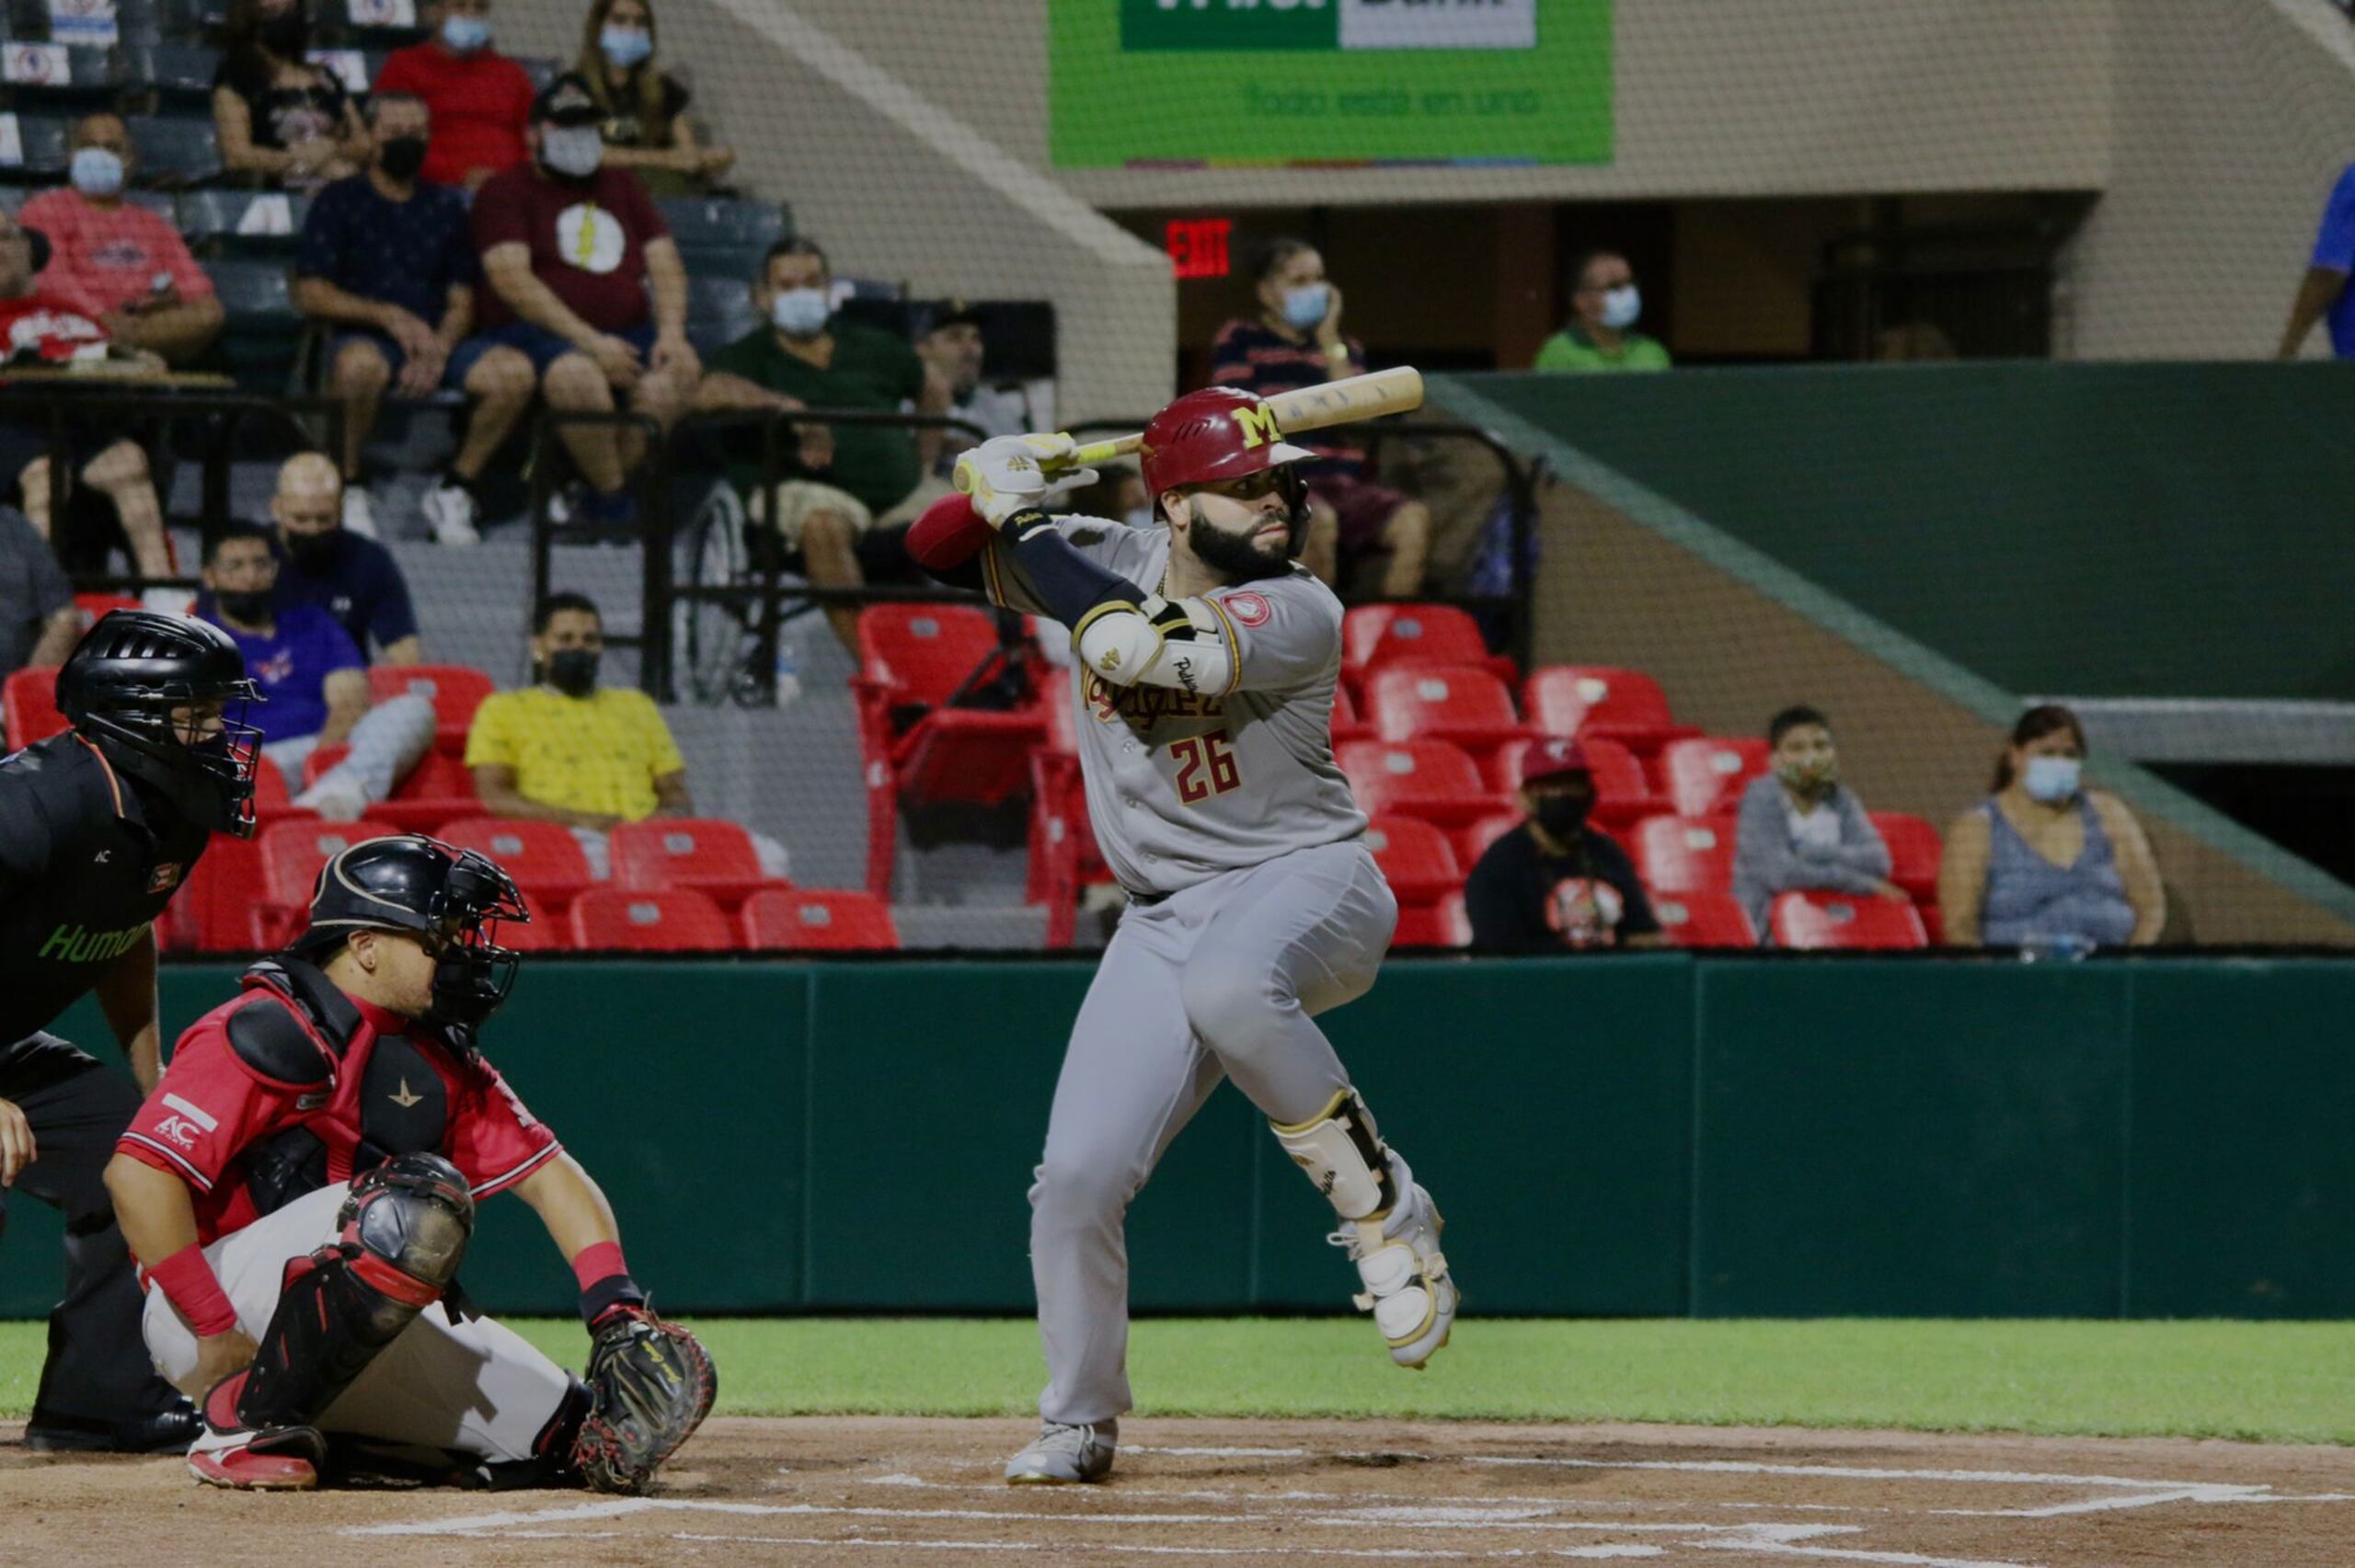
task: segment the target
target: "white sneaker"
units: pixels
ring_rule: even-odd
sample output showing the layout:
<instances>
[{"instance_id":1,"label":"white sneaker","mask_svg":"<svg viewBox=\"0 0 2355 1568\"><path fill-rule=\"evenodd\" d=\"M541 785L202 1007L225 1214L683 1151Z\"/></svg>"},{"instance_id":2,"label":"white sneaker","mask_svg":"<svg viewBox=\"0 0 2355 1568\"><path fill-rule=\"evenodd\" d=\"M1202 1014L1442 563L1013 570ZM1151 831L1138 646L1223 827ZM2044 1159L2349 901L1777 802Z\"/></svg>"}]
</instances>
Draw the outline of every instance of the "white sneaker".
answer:
<instances>
[{"instance_id":1,"label":"white sneaker","mask_svg":"<svg viewBox=\"0 0 2355 1568\"><path fill-rule=\"evenodd\" d=\"M1366 1288L1352 1299L1360 1310L1371 1310L1396 1365L1419 1370L1448 1341L1461 1297L1439 1246L1444 1221L1425 1189L1416 1184L1407 1201L1384 1220L1360 1220L1330 1235L1330 1243L1347 1249Z\"/></svg>"},{"instance_id":2,"label":"white sneaker","mask_svg":"<svg viewBox=\"0 0 2355 1568\"><path fill-rule=\"evenodd\" d=\"M374 540L380 536L374 517L371 495L362 483L356 480L347 484L342 494L341 525L347 531L361 537Z\"/></svg>"},{"instance_id":3,"label":"white sneaker","mask_svg":"<svg viewBox=\"0 0 2355 1568\"><path fill-rule=\"evenodd\" d=\"M449 547L465 547L479 544L478 511L474 498L462 487L446 482L437 482L423 497L420 507L434 542Z\"/></svg>"},{"instance_id":4,"label":"white sneaker","mask_svg":"<svg viewBox=\"0 0 2355 1568\"><path fill-rule=\"evenodd\" d=\"M1113 1465L1117 1445L1118 1424L1115 1419L1088 1425L1069 1425L1046 1422L1039 1437L1009 1460L1004 1475L1008 1484L1066 1484L1100 1482L1107 1478Z\"/></svg>"}]
</instances>

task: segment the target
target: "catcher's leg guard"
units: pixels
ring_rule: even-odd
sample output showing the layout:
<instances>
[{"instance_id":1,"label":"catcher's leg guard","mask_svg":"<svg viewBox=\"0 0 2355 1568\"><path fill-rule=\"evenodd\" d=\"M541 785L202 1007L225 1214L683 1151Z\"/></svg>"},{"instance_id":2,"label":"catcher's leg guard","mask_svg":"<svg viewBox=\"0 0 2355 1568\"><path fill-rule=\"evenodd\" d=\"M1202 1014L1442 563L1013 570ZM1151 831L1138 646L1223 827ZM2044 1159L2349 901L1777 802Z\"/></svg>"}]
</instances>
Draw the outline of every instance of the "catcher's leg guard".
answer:
<instances>
[{"instance_id":1,"label":"catcher's leg guard","mask_svg":"<svg viewBox=\"0 0 2355 1568\"><path fill-rule=\"evenodd\" d=\"M323 1449L311 1425L360 1374L454 1279L471 1232L474 1208L467 1185L454 1167L437 1155L404 1154L356 1178L339 1214L337 1240L288 1264L281 1298L250 1367L213 1389L204 1402L205 1431L190 1452L191 1468L209 1483L236 1486L312 1484L281 1465L258 1465L253 1459L273 1453L298 1455L315 1467Z\"/></svg>"},{"instance_id":2,"label":"catcher's leg guard","mask_svg":"<svg viewBox=\"0 0 2355 1568\"><path fill-rule=\"evenodd\" d=\"M1270 1124L1281 1145L1334 1206L1345 1225L1329 1239L1347 1249L1366 1288L1353 1299L1360 1310L1372 1311L1396 1363L1419 1369L1447 1341L1460 1297L1439 1246L1443 1221L1427 1192L1414 1183L1407 1168L1382 1141L1369 1110L1353 1090L1337 1094L1319 1117L1295 1125Z\"/></svg>"}]
</instances>

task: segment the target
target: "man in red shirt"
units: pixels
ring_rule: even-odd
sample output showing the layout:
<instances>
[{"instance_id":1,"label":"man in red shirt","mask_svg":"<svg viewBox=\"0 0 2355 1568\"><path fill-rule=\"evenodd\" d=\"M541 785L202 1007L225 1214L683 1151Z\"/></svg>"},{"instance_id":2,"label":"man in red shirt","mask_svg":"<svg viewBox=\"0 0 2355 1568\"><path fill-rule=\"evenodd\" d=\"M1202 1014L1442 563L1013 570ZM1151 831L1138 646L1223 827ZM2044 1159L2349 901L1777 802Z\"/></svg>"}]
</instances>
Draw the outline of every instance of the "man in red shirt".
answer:
<instances>
[{"instance_id":1,"label":"man in red shirt","mask_svg":"<svg viewBox=\"0 0 2355 1568\"><path fill-rule=\"evenodd\" d=\"M50 240L37 230L25 229L0 213L0 363L53 368L95 360L126 360L158 372L164 361L153 353L115 341L101 319L40 286L38 276L52 258ZM170 548L145 452L137 441L121 434L120 429L86 417L67 419L63 432L71 475L113 509L136 575L156 578L176 575ZM46 420L0 420L0 482L16 481L26 514L44 538L57 543L49 458L52 436Z\"/></svg>"},{"instance_id":2,"label":"man in red shirt","mask_svg":"<svg viewBox=\"0 0 2355 1568\"><path fill-rule=\"evenodd\" d=\"M476 1036L511 987L519 957L494 944L498 920L528 919L513 883L493 862L419 835L368 840L336 855L322 872L306 931L286 954L248 969L241 996L209 1013L181 1036L167 1070L121 1138L106 1178L122 1230L151 1288L142 1329L156 1370L201 1402L203 1430L189 1453L197 1478L226 1488L293 1490L316 1485L330 1432L367 1444L446 1453L456 1479L489 1484L640 1485L709 1409L709 1361L688 1335L653 1319L626 1267L611 1208L598 1186L479 1055ZM511 1188L533 1207L580 1278L581 1311L598 1343L588 1388L496 1321L445 1307L481 1199ZM633 1368L676 1384L623 1411L600 1367L649 1339L676 1353ZM668 1427L668 1447L641 1442L649 1425Z\"/></svg>"},{"instance_id":3,"label":"man in red shirt","mask_svg":"<svg viewBox=\"0 0 2355 1568\"><path fill-rule=\"evenodd\" d=\"M174 364L186 364L211 345L226 318L212 284L168 218L129 201L124 194L136 172L136 156L123 119L103 111L76 121L71 132L70 187L43 192L24 203L18 221L45 234L54 252L43 280L45 290L101 322L116 340L155 352Z\"/></svg>"},{"instance_id":4,"label":"man in red shirt","mask_svg":"<svg viewBox=\"0 0 2355 1568\"><path fill-rule=\"evenodd\" d=\"M452 356L450 375L462 383L478 357L500 346L520 349L534 365L547 406L556 411L611 413L625 394L629 407L668 427L684 408L701 376L701 364L685 334L687 288L684 266L659 210L633 172L603 165L602 111L576 75L557 77L532 106L534 158L489 181L472 204L472 226L486 280L477 301L478 331ZM607 426L569 425L558 429L588 487L578 512L583 521L616 525L633 520L624 478L641 455L645 438Z\"/></svg>"},{"instance_id":5,"label":"man in red shirt","mask_svg":"<svg viewBox=\"0 0 2355 1568\"><path fill-rule=\"evenodd\" d=\"M523 163L526 155L526 130L534 90L523 67L490 46L489 0L440 0L425 11L433 34L427 41L393 52L379 73L373 92L412 94L426 102L432 129L421 176L426 181L478 190L487 180Z\"/></svg>"}]
</instances>

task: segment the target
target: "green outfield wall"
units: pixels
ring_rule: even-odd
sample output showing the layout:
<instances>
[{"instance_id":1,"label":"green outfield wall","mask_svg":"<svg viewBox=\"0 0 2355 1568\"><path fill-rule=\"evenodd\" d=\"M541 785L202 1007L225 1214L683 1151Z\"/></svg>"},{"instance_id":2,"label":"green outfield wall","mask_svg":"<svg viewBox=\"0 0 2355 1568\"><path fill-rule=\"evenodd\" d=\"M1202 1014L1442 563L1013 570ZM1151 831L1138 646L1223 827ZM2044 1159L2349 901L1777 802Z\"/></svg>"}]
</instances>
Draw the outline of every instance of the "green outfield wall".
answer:
<instances>
[{"instance_id":1,"label":"green outfield wall","mask_svg":"<svg viewBox=\"0 0 2355 1568\"><path fill-rule=\"evenodd\" d=\"M1450 381L1696 515L1887 625L2011 692L2355 700L2355 618L2345 613L2345 584L2355 577L2355 364L1978 362L1683 371L1664 377L1474 375Z\"/></svg>"},{"instance_id":2,"label":"green outfield wall","mask_svg":"<svg viewBox=\"0 0 2355 1568\"><path fill-rule=\"evenodd\" d=\"M1694 957L1671 954L1584 959L1393 962L1372 996L1327 1020L1383 1124L1445 1206L1449 1250L1480 1311L1498 1314L2355 1317L2355 962L2136 959L2056 966L1992 960ZM1067 1026L1093 971L1077 962L535 962L488 1039L514 1087L607 1187L635 1268L670 1309L693 1311L1025 1310L1030 1303L1025 1198ZM1210 1312L1340 1307L1353 1277L1322 1238L1331 1219L1234 1092L1223 1089L1178 1142L1132 1216L1135 1298L1143 1309ZM464 1279L495 1310L564 1312L571 1276L520 1201L489 1201ZM19 1198L0 1251L0 1314L37 1315L58 1289L55 1217ZM165 971L165 1017L176 1029L226 994L235 971L207 965ZM86 1003L60 1030L87 1043L106 1036Z\"/></svg>"}]
</instances>

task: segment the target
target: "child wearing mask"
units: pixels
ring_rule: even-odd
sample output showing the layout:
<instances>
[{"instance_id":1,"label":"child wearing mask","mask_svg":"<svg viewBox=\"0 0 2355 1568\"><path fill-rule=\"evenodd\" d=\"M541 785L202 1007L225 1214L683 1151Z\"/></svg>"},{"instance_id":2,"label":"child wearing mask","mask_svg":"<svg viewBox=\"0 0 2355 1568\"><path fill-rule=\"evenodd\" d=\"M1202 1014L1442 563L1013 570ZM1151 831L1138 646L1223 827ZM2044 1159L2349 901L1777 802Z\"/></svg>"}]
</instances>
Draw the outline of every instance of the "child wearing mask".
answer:
<instances>
[{"instance_id":1,"label":"child wearing mask","mask_svg":"<svg viewBox=\"0 0 2355 1568\"><path fill-rule=\"evenodd\" d=\"M2085 789L2081 773L2086 747L2083 727L2070 708L2044 704L2022 714L1998 760L1991 796L1963 814L1948 830L1938 886L1944 939L1949 945L2050 946L2079 953L2097 947L2154 944L2167 921L2165 892L2147 838L2126 805L2108 793Z\"/></svg>"},{"instance_id":2,"label":"child wearing mask","mask_svg":"<svg viewBox=\"0 0 2355 1568\"><path fill-rule=\"evenodd\" d=\"M1661 946L1660 926L1630 859L1617 844L1586 821L1597 795L1582 749L1573 740L1547 737L1531 741L1523 752L1520 797L1529 820L1493 841L1469 874L1465 896L1476 949L1530 954L1599 948Z\"/></svg>"},{"instance_id":3,"label":"child wearing mask","mask_svg":"<svg viewBox=\"0 0 2355 1568\"><path fill-rule=\"evenodd\" d=\"M1813 707L1796 705L1775 715L1768 728L1773 772L1750 783L1739 808L1732 888L1763 943L1775 896L1793 889L1825 890L1907 901L1907 895L1889 881L1890 853L1855 793L1839 783L1837 753L1828 718Z\"/></svg>"}]
</instances>

